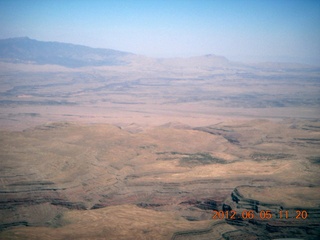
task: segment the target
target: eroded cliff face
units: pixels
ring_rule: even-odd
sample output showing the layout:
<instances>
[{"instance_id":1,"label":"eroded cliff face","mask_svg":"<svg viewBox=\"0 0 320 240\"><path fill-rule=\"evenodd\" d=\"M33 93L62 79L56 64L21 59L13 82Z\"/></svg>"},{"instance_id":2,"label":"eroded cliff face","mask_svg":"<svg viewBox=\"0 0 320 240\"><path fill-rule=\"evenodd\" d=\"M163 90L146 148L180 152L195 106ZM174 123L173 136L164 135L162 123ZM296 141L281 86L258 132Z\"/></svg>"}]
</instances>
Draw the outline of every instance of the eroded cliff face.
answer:
<instances>
[{"instance_id":1,"label":"eroded cliff face","mask_svg":"<svg viewBox=\"0 0 320 240\"><path fill-rule=\"evenodd\" d=\"M229 213L228 223L250 233L258 239L263 235L272 238L279 238L284 236L289 237L300 237L304 239L316 239L320 233L320 225L318 220L320 216L319 197L320 188L316 186L307 186L289 185L283 186L279 185L274 187L260 186L237 186L232 192L229 198L226 199L223 207L224 212L228 211L236 214L232 215Z\"/></svg>"},{"instance_id":2,"label":"eroded cliff face","mask_svg":"<svg viewBox=\"0 0 320 240\"><path fill-rule=\"evenodd\" d=\"M320 122L304 121L288 121L277 123L264 120L250 121L222 123L210 126L194 128L188 126L167 124L163 126L135 131L129 131L113 125L80 125L72 123L56 123L41 126L21 132L1 132L0 207L0 237L4 239L16 238L21 239L26 236L30 239L53 237L57 239L75 239L85 235L91 239L99 239L107 236L111 239L139 239L184 239L222 239L268 239L284 237L297 237L314 240L319 234L319 187L320 179L318 161L320 154L317 142L320 138ZM229 219L224 216L213 219L214 211L235 211L234 219ZM306 217L304 212L297 218L297 210L308 212ZM253 218L242 212L253 211ZM273 216L266 220L266 211Z\"/></svg>"}]
</instances>

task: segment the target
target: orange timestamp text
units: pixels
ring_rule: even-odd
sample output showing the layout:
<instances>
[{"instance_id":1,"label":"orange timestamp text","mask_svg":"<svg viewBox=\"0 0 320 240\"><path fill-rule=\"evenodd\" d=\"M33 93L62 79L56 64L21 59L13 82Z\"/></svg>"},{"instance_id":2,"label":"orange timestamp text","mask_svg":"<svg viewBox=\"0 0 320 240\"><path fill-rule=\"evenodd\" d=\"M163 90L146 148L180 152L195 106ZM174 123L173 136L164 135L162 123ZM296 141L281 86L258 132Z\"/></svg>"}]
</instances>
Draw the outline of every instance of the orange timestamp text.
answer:
<instances>
[{"instance_id":1,"label":"orange timestamp text","mask_svg":"<svg viewBox=\"0 0 320 240\"><path fill-rule=\"evenodd\" d=\"M270 219L274 216L279 219L307 219L309 213L305 210L296 210L293 214L287 210L280 210L276 213L275 213L270 210L262 210L258 212L256 212L252 210L244 210L240 212L234 211L236 210L224 211L220 210L222 211L213 210L213 214L212 219L228 219L230 220L242 218L243 219L257 219L266 220Z\"/></svg>"}]
</instances>

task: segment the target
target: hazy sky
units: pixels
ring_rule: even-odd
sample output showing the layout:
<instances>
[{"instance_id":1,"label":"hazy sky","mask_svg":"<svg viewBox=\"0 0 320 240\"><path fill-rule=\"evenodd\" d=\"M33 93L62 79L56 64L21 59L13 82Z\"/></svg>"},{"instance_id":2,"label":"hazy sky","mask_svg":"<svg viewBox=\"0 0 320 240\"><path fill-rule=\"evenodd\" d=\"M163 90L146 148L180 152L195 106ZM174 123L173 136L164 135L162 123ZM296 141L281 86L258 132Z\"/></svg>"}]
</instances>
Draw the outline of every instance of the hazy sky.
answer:
<instances>
[{"instance_id":1,"label":"hazy sky","mask_svg":"<svg viewBox=\"0 0 320 240\"><path fill-rule=\"evenodd\" d=\"M201 55L210 53L239 59L249 56L256 56L261 58L276 57L300 59L319 59L320 53L320 0L176 0L114 0L20 0L0 0L0 38L6 38L24 36L39 40L68 42L96 47L116 49L154 57L183 57Z\"/></svg>"}]
</instances>

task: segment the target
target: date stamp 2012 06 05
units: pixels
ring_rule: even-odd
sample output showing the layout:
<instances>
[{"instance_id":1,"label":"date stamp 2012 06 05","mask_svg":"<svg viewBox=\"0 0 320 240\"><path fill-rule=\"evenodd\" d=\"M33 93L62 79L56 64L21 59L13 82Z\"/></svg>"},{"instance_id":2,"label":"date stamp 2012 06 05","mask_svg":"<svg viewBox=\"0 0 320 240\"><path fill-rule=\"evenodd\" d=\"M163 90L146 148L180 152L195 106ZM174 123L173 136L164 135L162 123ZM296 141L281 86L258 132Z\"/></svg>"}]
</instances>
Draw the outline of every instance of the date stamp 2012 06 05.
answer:
<instances>
[{"instance_id":1,"label":"date stamp 2012 06 05","mask_svg":"<svg viewBox=\"0 0 320 240\"><path fill-rule=\"evenodd\" d=\"M305 210L295 210L295 213L290 212L287 210L280 210L276 213L272 213L271 210L262 210L258 212L256 212L252 210L244 210L237 215L237 211L233 210L227 211L221 211L213 210L213 214L212 219L223 219L234 220L239 218L240 217L243 219L256 219L267 220L273 218L274 216L278 219L304 219L304 220L308 218L308 212Z\"/></svg>"}]
</instances>

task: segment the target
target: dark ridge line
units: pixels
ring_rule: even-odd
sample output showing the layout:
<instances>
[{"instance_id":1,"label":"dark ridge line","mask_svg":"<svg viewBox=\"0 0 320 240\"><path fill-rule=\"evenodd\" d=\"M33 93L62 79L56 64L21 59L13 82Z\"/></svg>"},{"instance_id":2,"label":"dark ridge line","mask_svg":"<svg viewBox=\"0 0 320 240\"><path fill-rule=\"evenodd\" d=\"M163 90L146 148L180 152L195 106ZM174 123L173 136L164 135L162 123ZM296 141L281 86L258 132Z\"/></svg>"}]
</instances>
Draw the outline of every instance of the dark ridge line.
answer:
<instances>
[{"instance_id":1,"label":"dark ridge line","mask_svg":"<svg viewBox=\"0 0 320 240\"><path fill-rule=\"evenodd\" d=\"M21 190L0 190L0 194L5 193L16 193L29 192L44 191L51 191L66 190L66 188L37 188L37 189Z\"/></svg>"},{"instance_id":2,"label":"dark ridge line","mask_svg":"<svg viewBox=\"0 0 320 240\"><path fill-rule=\"evenodd\" d=\"M47 181L28 181L30 182L24 181L26 182L17 182L9 184L8 186L22 186L37 185L53 185L54 183L55 182Z\"/></svg>"},{"instance_id":3,"label":"dark ridge line","mask_svg":"<svg viewBox=\"0 0 320 240\"><path fill-rule=\"evenodd\" d=\"M6 223L0 224L0 232L6 230L8 228L18 226L30 226L28 222L26 221L20 221L16 222Z\"/></svg>"}]
</instances>

